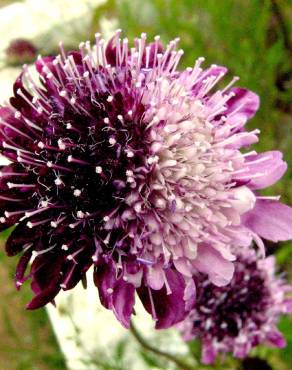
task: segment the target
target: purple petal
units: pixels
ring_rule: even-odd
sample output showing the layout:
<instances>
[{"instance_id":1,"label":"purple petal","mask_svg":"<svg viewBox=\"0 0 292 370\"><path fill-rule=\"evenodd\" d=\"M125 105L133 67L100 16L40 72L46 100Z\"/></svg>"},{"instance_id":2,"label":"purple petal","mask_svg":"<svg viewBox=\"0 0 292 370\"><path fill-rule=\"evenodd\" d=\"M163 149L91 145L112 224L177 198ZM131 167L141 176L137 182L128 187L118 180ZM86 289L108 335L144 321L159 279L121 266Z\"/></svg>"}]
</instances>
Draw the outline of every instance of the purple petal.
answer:
<instances>
[{"instance_id":1,"label":"purple petal","mask_svg":"<svg viewBox=\"0 0 292 370\"><path fill-rule=\"evenodd\" d=\"M248 161L246 163L248 166L247 174L262 174L260 177L252 178L248 184L249 188L254 189L262 189L272 185L275 183L283 176L287 169L287 163L282 160L283 156L281 152L277 151L271 151L267 152L248 157ZM255 161L258 163L251 163Z\"/></svg>"},{"instance_id":2,"label":"purple petal","mask_svg":"<svg viewBox=\"0 0 292 370\"><path fill-rule=\"evenodd\" d=\"M174 270L168 269L165 273L166 279L170 289L168 293L165 286L159 290L154 290L144 285L137 289L138 294L145 308L152 316L156 321L155 327L158 329L168 328L183 320L189 312L191 305L189 305L187 299L194 301L194 296L190 292L186 292L186 282L180 273Z\"/></svg>"},{"instance_id":3,"label":"purple petal","mask_svg":"<svg viewBox=\"0 0 292 370\"><path fill-rule=\"evenodd\" d=\"M116 280L116 270L112 264L108 263L101 264L103 265L95 267L94 276L94 282L98 289L100 298L102 305L108 309L112 309L117 318L121 323L124 327L129 328L130 322L130 318L133 311L135 289L134 285L127 282L122 279L122 277Z\"/></svg>"},{"instance_id":4,"label":"purple petal","mask_svg":"<svg viewBox=\"0 0 292 370\"><path fill-rule=\"evenodd\" d=\"M135 289L134 285L126 282L121 278L117 283L114 290L112 297L112 307L113 311L117 318L122 324L125 328L129 328L130 323L130 319L133 312L133 308L135 301Z\"/></svg>"},{"instance_id":5,"label":"purple petal","mask_svg":"<svg viewBox=\"0 0 292 370\"><path fill-rule=\"evenodd\" d=\"M206 365L214 363L215 360L217 355L217 352L213 345L209 342L205 341L202 346L202 353L201 362Z\"/></svg>"},{"instance_id":6,"label":"purple petal","mask_svg":"<svg viewBox=\"0 0 292 370\"><path fill-rule=\"evenodd\" d=\"M275 329L267 334L267 339L269 343L278 348L284 348L286 345L286 341L282 334L276 329Z\"/></svg>"},{"instance_id":7,"label":"purple petal","mask_svg":"<svg viewBox=\"0 0 292 370\"><path fill-rule=\"evenodd\" d=\"M192 91L194 95L198 93L202 87L203 85L203 81L207 78L212 77L216 77L222 74L222 78L227 72L227 68L222 66L213 65L210 67L202 72L199 78L196 82L192 89Z\"/></svg>"},{"instance_id":8,"label":"purple petal","mask_svg":"<svg viewBox=\"0 0 292 370\"><path fill-rule=\"evenodd\" d=\"M228 117L231 113L238 115L243 116L247 119L251 119L259 108L260 100L258 96L254 93L246 89L235 87L229 91L232 92L236 95L229 100L228 99L227 106L227 110L223 113ZM237 113L232 113L235 112Z\"/></svg>"},{"instance_id":9,"label":"purple petal","mask_svg":"<svg viewBox=\"0 0 292 370\"><path fill-rule=\"evenodd\" d=\"M26 226L26 222L22 222L16 227L10 235L7 241L5 246L5 250L8 256L13 256L19 253L24 249L25 245L25 244L34 242L36 239L40 238L41 234L41 230L36 228L32 229L31 229Z\"/></svg>"},{"instance_id":10,"label":"purple petal","mask_svg":"<svg viewBox=\"0 0 292 370\"><path fill-rule=\"evenodd\" d=\"M25 272L30 261L32 256L32 249L30 249L25 252L24 253L19 260L19 261L16 268L15 279L16 288L19 290L22 284L26 279L24 276Z\"/></svg>"},{"instance_id":11,"label":"purple petal","mask_svg":"<svg viewBox=\"0 0 292 370\"><path fill-rule=\"evenodd\" d=\"M264 239L270 240L274 242L283 241L292 239L292 208L288 206L277 201L257 199L255 207L250 211L243 216L242 221L244 225Z\"/></svg>"},{"instance_id":12,"label":"purple petal","mask_svg":"<svg viewBox=\"0 0 292 370\"><path fill-rule=\"evenodd\" d=\"M208 275L210 280L217 286L224 286L228 284L232 278L234 271L234 267L233 263L227 260L215 249L208 245L199 245L197 258L193 262L193 266L199 271Z\"/></svg>"},{"instance_id":13,"label":"purple petal","mask_svg":"<svg viewBox=\"0 0 292 370\"><path fill-rule=\"evenodd\" d=\"M64 260L64 256L46 253L36 257L32 265L31 272L32 277L32 281L31 286L36 295L26 307L31 310L39 308L45 305L53 300L60 290L61 272Z\"/></svg>"}]
</instances>

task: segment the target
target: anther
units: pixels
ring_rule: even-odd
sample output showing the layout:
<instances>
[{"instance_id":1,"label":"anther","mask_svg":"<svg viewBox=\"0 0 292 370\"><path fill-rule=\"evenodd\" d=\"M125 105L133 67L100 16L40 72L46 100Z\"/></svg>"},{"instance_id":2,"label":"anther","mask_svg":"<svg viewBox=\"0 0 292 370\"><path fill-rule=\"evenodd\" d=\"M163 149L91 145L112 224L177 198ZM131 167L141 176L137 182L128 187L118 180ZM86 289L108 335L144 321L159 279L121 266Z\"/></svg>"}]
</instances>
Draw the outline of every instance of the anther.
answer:
<instances>
[{"instance_id":1,"label":"anther","mask_svg":"<svg viewBox=\"0 0 292 370\"><path fill-rule=\"evenodd\" d=\"M74 189L73 194L75 197L79 197L81 194L81 190L77 189Z\"/></svg>"},{"instance_id":2,"label":"anther","mask_svg":"<svg viewBox=\"0 0 292 370\"><path fill-rule=\"evenodd\" d=\"M109 140L109 144L111 145L115 145L116 143L116 139L112 137L110 137Z\"/></svg>"}]
</instances>

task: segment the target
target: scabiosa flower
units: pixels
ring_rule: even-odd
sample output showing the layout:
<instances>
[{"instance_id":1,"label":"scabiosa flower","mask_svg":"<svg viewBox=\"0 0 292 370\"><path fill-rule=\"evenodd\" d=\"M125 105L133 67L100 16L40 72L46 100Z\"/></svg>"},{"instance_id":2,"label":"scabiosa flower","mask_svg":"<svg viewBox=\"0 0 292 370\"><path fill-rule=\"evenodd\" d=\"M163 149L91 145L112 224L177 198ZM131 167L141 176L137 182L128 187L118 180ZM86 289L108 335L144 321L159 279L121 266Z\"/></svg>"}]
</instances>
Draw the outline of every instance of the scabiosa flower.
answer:
<instances>
[{"instance_id":1,"label":"scabiosa flower","mask_svg":"<svg viewBox=\"0 0 292 370\"><path fill-rule=\"evenodd\" d=\"M252 348L260 344L266 344L281 348L285 346L285 339L276 327L280 314L292 313L292 287L281 277L275 275L275 259L272 255L264 259L259 259L254 251L250 250L239 256L236 262L234 275L230 283L223 287L216 287L205 275L199 275L195 278L197 289L197 299L194 309L183 323L177 324L185 340L190 340L194 338L200 338L202 342L202 362L208 364L213 363L219 353L232 352L235 357L240 358L246 357Z\"/></svg>"},{"instance_id":2,"label":"scabiosa flower","mask_svg":"<svg viewBox=\"0 0 292 370\"><path fill-rule=\"evenodd\" d=\"M178 39L171 41L164 50L157 36L153 43L147 44L145 33L129 48L127 39L121 39L119 30L107 44L98 33L94 47L88 42L80 44L80 50L66 53L61 45L61 54L55 57L38 58L35 65L40 81L35 82L27 66L14 84L14 97L1 108L0 147L2 154L14 162L1 170L1 230L17 224L6 244L7 255L22 254L16 273L16 284L19 288L29 277L35 296L27 307L33 309L52 301L59 291L73 288L85 275L90 266L94 264L94 279L103 305L113 311L124 326L128 327L133 308L135 291L155 320L157 328L169 327L185 318L193 304L195 293L193 274L198 271L208 274L211 281L219 286L227 284L232 277L234 255L230 252L232 245L245 246L254 239L261 245L260 237L283 240L292 236L290 208L275 201L257 196L254 190L270 185L281 177L287 167L279 152L257 153L253 151L242 154L239 149L257 141L257 130L246 132L243 127L258 107L258 96L246 90L232 87L236 78L223 89L212 90L226 72L226 68L213 65L205 70L200 67L204 58L199 58L193 67L180 72L176 69L183 52L176 49ZM24 273L31 260L32 264L28 274Z\"/></svg>"},{"instance_id":3,"label":"scabiosa flower","mask_svg":"<svg viewBox=\"0 0 292 370\"><path fill-rule=\"evenodd\" d=\"M29 40L20 38L11 41L5 52L8 63L13 64L18 64L29 63L33 61L36 57L37 55L37 50L36 46Z\"/></svg>"}]
</instances>

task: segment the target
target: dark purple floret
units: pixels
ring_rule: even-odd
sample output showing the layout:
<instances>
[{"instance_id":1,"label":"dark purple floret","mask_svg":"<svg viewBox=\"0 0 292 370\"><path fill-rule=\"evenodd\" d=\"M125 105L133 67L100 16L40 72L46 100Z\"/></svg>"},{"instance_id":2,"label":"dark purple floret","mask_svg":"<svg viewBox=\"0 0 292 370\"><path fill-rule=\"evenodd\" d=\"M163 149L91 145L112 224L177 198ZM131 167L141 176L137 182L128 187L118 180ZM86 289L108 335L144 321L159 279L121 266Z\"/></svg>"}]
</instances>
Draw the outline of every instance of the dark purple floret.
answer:
<instances>
[{"instance_id":1,"label":"dark purple floret","mask_svg":"<svg viewBox=\"0 0 292 370\"><path fill-rule=\"evenodd\" d=\"M16 64L20 65L25 63L29 63L33 62L37 55L37 49L35 45L34 45L32 41L25 39L20 38L18 39L12 40L5 51L7 60L9 64Z\"/></svg>"},{"instance_id":2,"label":"dark purple floret","mask_svg":"<svg viewBox=\"0 0 292 370\"><path fill-rule=\"evenodd\" d=\"M197 295L196 303L188 318L179 327L185 339L190 340L194 338L200 338L202 342L202 362L207 363L213 363L216 357L220 353L232 352L235 357L245 358L252 348L260 344L269 344L281 348L285 345L285 340L277 328L277 323L280 315L292 312L292 298L287 293L292 291L292 287L280 277L275 276L275 261L273 256L258 261L255 253L248 249L244 254L240 255L235 263L235 273L229 285L222 287L216 287L206 276L198 275L196 279Z\"/></svg>"}]
</instances>

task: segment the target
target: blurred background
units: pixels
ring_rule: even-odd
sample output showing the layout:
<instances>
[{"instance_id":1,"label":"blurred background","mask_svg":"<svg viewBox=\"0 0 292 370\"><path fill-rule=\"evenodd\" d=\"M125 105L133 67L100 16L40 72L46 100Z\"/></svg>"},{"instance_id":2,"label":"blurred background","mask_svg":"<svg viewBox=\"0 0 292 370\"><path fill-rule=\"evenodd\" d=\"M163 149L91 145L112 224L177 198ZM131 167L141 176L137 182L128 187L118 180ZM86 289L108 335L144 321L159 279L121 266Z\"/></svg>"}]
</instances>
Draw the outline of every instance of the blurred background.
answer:
<instances>
[{"instance_id":1,"label":"blurred background","mask_svg":"<svg viewBox=\"0 0 292 370\"><path fill-rule=\"evenodd\" d=\"M281 195L283 200L292 206L292 0L170 0L34 0L18 1L0 0L0 97L1 101L9 98L13 81L19 72L22 64L32 62L38 54L47 55L58 53L57 46L61 39L67 49L76 48L81 41L94 39L94 33L101 32L107 39L113 29L122 28L126 36L131 40L142 32L147 32L149 40L158 34L166 41L177 37L181 38L180 46L185 52L181 67L192 66L196 57L203 56L207 59L205 64L223 64L229 68L230 76L241 76L238 84L254 91L261 97L261 106L257 115L249 124L249 128L258 127L261 131L260 141L257 145L257 151L276 149L282 150L290 167L283 179L265 194ZM59 319L50 314L57 337L54 333L46 309L35 312L25 311L24 306L31 299L28 285L19 294L14 290L13 277L16 259L8 259L1 248L0 254L0 370L28 370L65 369L69 366L73 369L68 361L69 352L60 347L61 334L58 330ZM228 359L224 365L217 364L212 367L197 367L203 369L292 370L292 319L283 318L279 327L285 334L288 345L283 351L261 348L253 352L251 358L241 363ZM99 344L97 339L95 357L81 369L135 370L140 368L124 361L126 347L124 342L111 343L115 347L108 358L98 352ZM283 243L278 245L268 244L268 253L275 253L281 269L292 283L292 243ZM175 369L170 364L140 348L137 353L141 358L140 363L147 369ZM197 345L192 344L182 352L186 358L198 354ZM79 330L70 318L76 347L83 347L77 338ZM158 341L167 334L155 334ZM1 244L8 235L1 234ZM61 314L66 315L65 309Z\"/></svg>"}]
</instances>

